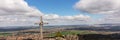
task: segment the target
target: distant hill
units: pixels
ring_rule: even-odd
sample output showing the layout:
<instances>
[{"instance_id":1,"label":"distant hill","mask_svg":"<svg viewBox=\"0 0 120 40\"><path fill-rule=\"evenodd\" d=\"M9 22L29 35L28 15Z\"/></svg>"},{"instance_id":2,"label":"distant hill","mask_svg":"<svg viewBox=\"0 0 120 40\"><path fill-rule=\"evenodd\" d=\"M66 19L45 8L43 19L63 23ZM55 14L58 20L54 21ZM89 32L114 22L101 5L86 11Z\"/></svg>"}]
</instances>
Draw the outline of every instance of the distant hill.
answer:
<instances>
[{"instance_id":1,"label":"distant hill","mask_svg":"<svg viewBox=\"0 0 120 40\"><path fill-rule=\"evenodd\" d=\"M4 32L13 31L17 31L24 30L37 28L37 27L28 26L30 27L26 26L16 26L14 27L0 27L0 32Z\"/></svg>"},{"instance_id":2,"label":"distant hill","mask_svg":"<svg viewBox=\"0 0 120 40\"><path fill-rule=\"evenodd\" d=\"M65 30L87 30L100 31L120 31L120 25L111 25L105 24L102 24L98 25L91 25L87 26L87 25L83 27L78 27L67 29Z\"/></svg>"},{"instance_id":3,"label":"distant hill","mask_svg":"<svg viewBox=\"0 0 120 40\"><path fill-rule=\"evenodd\" d=\"M102 31L120 31L120 25L119 24L115 25L116 24L98 24L94 25L60 25L48 26L44 26L44 29L47 30L51 29L60 28L68 30L89 30ZM0 32L16 31L25 30L32 29L39 29L39 26L11 26L13 27L9 26L7 27L0 27Z\"/></svg>"}]
</instances>

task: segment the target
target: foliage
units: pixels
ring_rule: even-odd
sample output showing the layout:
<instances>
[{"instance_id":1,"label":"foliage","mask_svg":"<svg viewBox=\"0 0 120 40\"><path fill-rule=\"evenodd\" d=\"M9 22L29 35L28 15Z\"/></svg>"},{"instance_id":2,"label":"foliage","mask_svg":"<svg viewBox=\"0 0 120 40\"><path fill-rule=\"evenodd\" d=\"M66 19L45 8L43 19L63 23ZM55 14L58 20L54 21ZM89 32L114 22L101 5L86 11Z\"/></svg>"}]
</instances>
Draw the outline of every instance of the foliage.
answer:
<instances>
[{"instance_id":1,"label":"foliage","mask_svg":"<svg viewBox=\"0 0 120 40\"><path fill-rule=\"evenodd\" d=\"M8 36L12 35L12 33L0 33L0 36Z\"/></svg>"},{"instance_id":2,"label":"foliage","mask_svg":"<svg viewBox=\"0 0 120 40\"><path fill-rule=\"evenodd\" d=\"M63 37L63 34L60 32L56 32L55 37Z\"/></svg>"},{"instance_id":3,"label":"foliage","mask_svg":"<svg viewBox=\"0 0 120 40\"><path fill-rule=\"evenodd\" d=\"M52 37L56 36L56 34L60 36L63 35L71 35L84 34L97 34L95 32L83 31L77 30L74 30L70 31L65 31L54 33L49 34L48 36Z\"/></svg>"}]
</instances>

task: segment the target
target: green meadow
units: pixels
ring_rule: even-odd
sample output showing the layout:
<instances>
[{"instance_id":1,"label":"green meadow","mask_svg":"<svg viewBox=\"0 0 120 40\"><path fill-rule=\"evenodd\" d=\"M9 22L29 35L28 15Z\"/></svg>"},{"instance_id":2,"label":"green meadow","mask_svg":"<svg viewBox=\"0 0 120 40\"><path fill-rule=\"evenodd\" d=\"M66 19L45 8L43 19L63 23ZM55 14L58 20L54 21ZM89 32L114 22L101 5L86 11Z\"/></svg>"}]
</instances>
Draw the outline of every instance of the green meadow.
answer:
<instances>
[{"instance_id":1,"label":"green meadow","mask_svg":"<svg viewBox=\"0 0 120 40\"><path fill-rule=\"evenodd\" d=\"M12 35L12 33L0 33L0 36L8 36Z\"/></svg>"}]
</instances>

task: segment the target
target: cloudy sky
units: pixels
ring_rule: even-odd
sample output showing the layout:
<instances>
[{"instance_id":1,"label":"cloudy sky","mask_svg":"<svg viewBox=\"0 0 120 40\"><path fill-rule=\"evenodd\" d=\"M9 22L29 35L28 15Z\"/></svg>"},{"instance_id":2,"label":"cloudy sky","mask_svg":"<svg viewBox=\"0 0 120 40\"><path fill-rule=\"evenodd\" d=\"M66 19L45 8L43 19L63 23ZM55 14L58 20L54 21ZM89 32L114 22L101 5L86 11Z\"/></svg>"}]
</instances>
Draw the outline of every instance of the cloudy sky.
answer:
<instances>
[{"instance_id":1,"label":"cloudy sky","mask_svg":"<svg viewBox=\"0 0 120 40\"><path fill-rule=\"evenodd\" d=\"M44 22L48 22L49 24L47 25L73 25L88 24L102 24L109 23L113 24L116 23L120 23L120 0L68 0L70 1L66 0L0 0L0 26L33 26L36 24L33 24L39 22L39 17L42 16L43 16L44 20Z\"/></svg>"}]
</instances>

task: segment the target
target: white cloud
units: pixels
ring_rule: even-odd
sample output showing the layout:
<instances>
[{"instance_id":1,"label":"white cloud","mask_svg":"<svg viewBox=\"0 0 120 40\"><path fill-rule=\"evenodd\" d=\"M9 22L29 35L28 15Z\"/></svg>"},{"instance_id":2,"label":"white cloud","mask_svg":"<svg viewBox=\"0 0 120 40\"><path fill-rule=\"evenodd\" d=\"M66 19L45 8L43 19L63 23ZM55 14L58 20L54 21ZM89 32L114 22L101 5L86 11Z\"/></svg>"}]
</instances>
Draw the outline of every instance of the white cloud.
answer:
<instances>
[{"instance_id":1,"label":"white cloud","mask_svg":"<svg viewBox=\"0 0 120 40\"><path fill-rule=\"evenodd\" d=\"M50 24L54 23L52 24L58 24L56 25L61 24L82 24L79 22L86 22L89 18L90 20L90 16L79 14L81 15L67 16L62 16L55 14L44 14L36 8L32 6L29 6L28 3L23 0L0 0L0 26L9 26L13 25L11 26L22 25L34 25L35 22L39 20L39 16L41 15L44 16L45 21L52 23Z\"/></svg>"},{"instance_id":2,"label":"white cloud","mask_svg":"<svg viewBox=\"0 0 120 40\"><path fill-rule=\"evenodd\" d=\"M118 11L120 7L119 3L120 5L120 0L80 0L80 1L76 3L75 8L79 10L91 13L113 13Z\"/></svg>"},{"instance_id":3,"label":"white cloud","mask_svg":"<svg viewBox=\"0 0 120 40\"><path fill-rule=\"evenodd\" d=\"M3 26L12 25L16 25L23 24L21 25L33 24L32 21L33 23L33 19L29 17L39 16L44 14L43 13L39 11L39 10L34 7L28 5L27 2L26 2L23 0L0 0L0 26L3 25Z\"/></svg>"},{"instance_id":4,"label":"white cloud","mask_svg":"<svg viewBox=\"0 0 120 40\"><path fill-rule=\"evenodd\" d=\"M43 14L41 12L33 7L29 6L24 0L0 0L0 13L1 11L0 15L12 15L16 14L23 15L31 15L32 13L32 15L36 13L39 14Z\"/></svg>"},{"instance_id":5,"label":"white cloud","mask_svg":"<svg viewBox=\"0 0 120 40\"><path fill-rule=\"evenodd\" d=\"M90 16L86 15L79 14L79 15L67 16L60 16L56 14L47 14L43 16L45 17L43 18L48 19L65 19L70 20L74 20L78 19L85 20L90 18Z\"/></svg>"},{"instance_id":6,"label":"white cloud","mask_svg":"<svg viewBox=\"0 0 120 40\"><path fill-rule=\"evenodd\" d=\"M119 3L120 5L120 0L80 0L80 1L76 3L74 7L78 10L85 12L87 12L93 14L101 14L105 15L101 18L99 19L101 20L95 20L96 22L97 24L97 22L102 23L120 23L119 19L120 21L120 15L119 17L120 13L120 7Z\"/></svg>"},{"instance_id":7,"label":"white cloud","mask_svg":"<svg viewBox=\"0 0 120 40\"><path fill-rule=\"evenodd\" d=\"M65 25L66 24L70 25L70 24L87 24L88 21L89 21L91 18L90 16L86 15L79 14L79 15L73 15L73 16L60 16L56 14L48 14L44 16L44 20L53 25L53 24L57 24L58 25L58 24L62 24ZM85 23L86 22L86 23Z\"/></svg>"}]
</instances>

